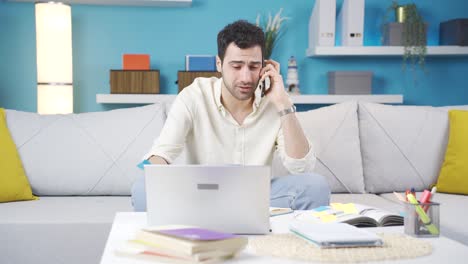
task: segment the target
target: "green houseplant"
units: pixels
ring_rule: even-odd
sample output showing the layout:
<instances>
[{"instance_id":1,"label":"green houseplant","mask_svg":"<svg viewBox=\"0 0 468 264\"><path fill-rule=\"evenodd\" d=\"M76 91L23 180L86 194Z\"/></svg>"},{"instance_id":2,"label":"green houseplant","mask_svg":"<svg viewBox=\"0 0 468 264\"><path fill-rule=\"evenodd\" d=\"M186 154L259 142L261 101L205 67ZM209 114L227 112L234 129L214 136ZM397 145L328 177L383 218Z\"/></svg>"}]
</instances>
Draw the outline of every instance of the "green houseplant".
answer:
<instances>
[{"instance_id":1,"label":"green houseplant","mask_svg":"<svg viewBox=\"0 0 468 264\"><path fill-rule=\"evenodd\" d=\"M277 42L284 32L284 28L281 27L283 21L289 19L286 17L281 17L282 9L281 7L280 9L273 18L270 12L268 15L268 20L262 20L260 14L257 15L256 21L256 25L262 28L264 32L265 36L265 49L264 53L265 59L269 59Z\"/></svg>"},{"instance_id":2,"label":"green houseplant","mask_svg":"<svg viewBox=\"0 0 468 264\"><path fill-rule=\"evenodd\" d=\"M386 18L390 12L395 12L395 22L402 23L403 28L401 37L402 41L402 46L404 47L403 62L404 68L408 61L414 70L416 64L418 64L421 69L425 70L425 59L427 52L427 26L419 12L417 7L414 3L408 4L399 4L397 0L392 0L392 4L388 7Z\"/></svg>"}]
</instances>

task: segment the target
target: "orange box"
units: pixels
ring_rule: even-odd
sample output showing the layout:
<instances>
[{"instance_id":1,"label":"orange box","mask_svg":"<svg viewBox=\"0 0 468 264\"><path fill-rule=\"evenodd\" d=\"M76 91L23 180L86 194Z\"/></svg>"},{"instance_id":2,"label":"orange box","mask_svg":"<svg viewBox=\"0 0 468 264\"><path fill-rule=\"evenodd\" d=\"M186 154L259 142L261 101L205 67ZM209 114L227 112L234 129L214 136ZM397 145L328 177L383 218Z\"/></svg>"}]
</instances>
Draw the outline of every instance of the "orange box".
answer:
<instances>
[{"instance_id":1,"label":"orange box","mask_svg":"<svg viewBox=\"0 0 468 264\"><path fill-rule=\"evenodd\" d=\"M150 55L148 54L124 54L123 57L123 70L149 70L150 68Z\"/></svg>"}]
</instances>

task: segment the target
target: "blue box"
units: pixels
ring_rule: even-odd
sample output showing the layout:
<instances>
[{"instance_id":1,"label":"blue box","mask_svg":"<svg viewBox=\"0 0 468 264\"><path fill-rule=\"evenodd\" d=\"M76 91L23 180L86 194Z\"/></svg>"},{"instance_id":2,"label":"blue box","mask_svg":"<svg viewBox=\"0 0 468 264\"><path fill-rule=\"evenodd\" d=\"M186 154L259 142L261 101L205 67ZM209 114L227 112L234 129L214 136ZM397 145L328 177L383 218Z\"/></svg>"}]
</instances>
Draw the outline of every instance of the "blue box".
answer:
<instances>
[{"instance_id":1,"label":"blue box","mask_svg":"<svg viewBox=\"0 0 468 264\"><path fill-rule=\"evenodd\" d=\"M186 71L216 71L216 56L208 55L186 55L185 59L186 65Z\"/></svg>"}]
</instances>

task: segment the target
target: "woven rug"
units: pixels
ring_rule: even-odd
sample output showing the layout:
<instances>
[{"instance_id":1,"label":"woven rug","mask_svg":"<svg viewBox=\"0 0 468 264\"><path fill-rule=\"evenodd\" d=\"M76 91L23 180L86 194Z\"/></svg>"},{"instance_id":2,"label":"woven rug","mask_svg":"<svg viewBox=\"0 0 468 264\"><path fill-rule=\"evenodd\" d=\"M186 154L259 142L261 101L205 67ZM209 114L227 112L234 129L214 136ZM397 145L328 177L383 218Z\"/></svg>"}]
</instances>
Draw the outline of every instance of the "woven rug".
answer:
<instances>
[{"instance_id":1,"label":"woven rug","mask_svg":"<svg viewBox=\"0 0 468 264\"><path fill-rule=\"evenodd\" d=\"M401 234L379 234L385 243L382 247L333 248L329 249L321 249L293 234L276 234L264 236L249 238L248 251L258 255L271 256L306 261L334 262L345 263L351 263L381 260L391 260L413 258L431 254L432 250L432 245L427 241L414 238Z\"/></svg>"}]
</instances>

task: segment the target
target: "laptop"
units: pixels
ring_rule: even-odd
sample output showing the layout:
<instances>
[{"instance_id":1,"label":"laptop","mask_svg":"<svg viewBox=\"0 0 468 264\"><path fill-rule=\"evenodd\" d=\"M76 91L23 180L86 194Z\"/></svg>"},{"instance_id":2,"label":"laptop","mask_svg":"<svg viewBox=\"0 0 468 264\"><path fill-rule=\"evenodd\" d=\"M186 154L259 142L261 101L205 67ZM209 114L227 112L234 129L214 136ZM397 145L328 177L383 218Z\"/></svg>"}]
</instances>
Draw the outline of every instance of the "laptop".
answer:
<instances>
[{"instance_id":1,"label":"laptop","mask_svg":"<svg viewBox=\"0 0 468 264\"><path fill-rule=\"evenodd\" d=\"M203 165L145 165L145 178L148 225L185 225L194 226L238 234L264 234L270 231L269 216L270 178L270 166L233 166L225 165L221 166Z\"/></svg>"}]
</instances>

